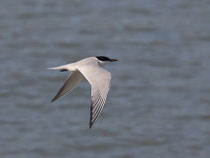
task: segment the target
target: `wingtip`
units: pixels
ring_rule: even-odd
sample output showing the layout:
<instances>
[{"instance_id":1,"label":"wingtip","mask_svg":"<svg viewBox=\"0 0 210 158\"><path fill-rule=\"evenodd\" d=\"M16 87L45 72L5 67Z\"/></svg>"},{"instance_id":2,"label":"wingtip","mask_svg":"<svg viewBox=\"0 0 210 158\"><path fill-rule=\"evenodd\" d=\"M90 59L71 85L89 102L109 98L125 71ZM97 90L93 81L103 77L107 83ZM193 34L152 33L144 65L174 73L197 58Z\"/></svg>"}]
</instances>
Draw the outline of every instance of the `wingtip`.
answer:
<instances>
[{"instance_id":1,"label":"wingtip","mask_svg":"<svg viewBox=\"0 0 210 158\"><path fill-rule=\"evenodd\" d=\"M52 102L53 102L59 98L57 94L51 101Z\"/></svg>"},{"instance_id":2,"label":"wingtip","mask_svg":"<svg viewBox=\"0 0 210 158\"><path fill-rule=\"evenodd\" d=\"M56 99L57 98L53 98L51 101L51 103L55 101Z\"/></svg>"},{"instance_id":3,"label":"wingtip","mask_svg":"<svg viewBox=\"0 0 210 158\"><path fill-rule=\"evenodd\" d=\"M93 125L94 124L90 122L89 125L89 129L91 129Z\"/></svg>"},{"instance_id":4,"label":"wingtip","mask_svg":"<svg viewBox=\"0 0 210 158\"><path fill-rule=\"evenodd\" d=\"M89 125L89 129L93 128L92 127L92 125Z\"/></svg>"}]
</instances>

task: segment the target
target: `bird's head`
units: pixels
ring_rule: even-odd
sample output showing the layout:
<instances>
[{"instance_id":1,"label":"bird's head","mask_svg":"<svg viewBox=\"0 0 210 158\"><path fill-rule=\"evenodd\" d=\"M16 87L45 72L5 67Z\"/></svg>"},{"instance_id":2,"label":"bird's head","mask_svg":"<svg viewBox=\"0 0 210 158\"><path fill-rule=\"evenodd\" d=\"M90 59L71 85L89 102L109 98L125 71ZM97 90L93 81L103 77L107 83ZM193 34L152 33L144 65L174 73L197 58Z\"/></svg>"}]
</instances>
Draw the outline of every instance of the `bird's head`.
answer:
<instances>
[{"instance_id":1,"label":"bird's head","mask_svg":"<svg viewBox=\"0 0 210 158\"><path fill-rule=\"evenodd\" d=\"M103 56L96 56L97 60L98 58L98 63L102 66L106 64L106 63L118 61L117 59L111 59L107 57Z\"/></svg>"}]
</instances>

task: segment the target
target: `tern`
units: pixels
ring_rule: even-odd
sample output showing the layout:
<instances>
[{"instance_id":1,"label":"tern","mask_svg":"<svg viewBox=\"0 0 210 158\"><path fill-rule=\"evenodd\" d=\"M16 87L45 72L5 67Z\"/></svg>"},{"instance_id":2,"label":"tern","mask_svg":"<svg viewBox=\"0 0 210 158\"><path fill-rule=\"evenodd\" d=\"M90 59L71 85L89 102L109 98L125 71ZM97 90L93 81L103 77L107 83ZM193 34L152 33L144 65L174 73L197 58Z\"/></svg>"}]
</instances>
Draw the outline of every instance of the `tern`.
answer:
<instances>
[{"instance_id":1,"label":"tern","mask_svg":"<svg viewBox=\"0 0 210 158\"><path fill-rule=\"evenodd\" d=\"M91 87L91 98L90 115L89 128L91 128L96 120L97 120L102 111L103 108L111 85L110 80L111 82L111 73L101 67L110 62L112 62L119 61L116 59L111 59L107 57L103 56L94 56L96 57L91 57L83 59L79 61L65 65L50 68L48 69L56 70L60 70L61 72L66 71L72 72L70 75L51 102L53 102L62 96L69 92L80 83L84 76L89 83Z\"/></svg>"}]
</instances>

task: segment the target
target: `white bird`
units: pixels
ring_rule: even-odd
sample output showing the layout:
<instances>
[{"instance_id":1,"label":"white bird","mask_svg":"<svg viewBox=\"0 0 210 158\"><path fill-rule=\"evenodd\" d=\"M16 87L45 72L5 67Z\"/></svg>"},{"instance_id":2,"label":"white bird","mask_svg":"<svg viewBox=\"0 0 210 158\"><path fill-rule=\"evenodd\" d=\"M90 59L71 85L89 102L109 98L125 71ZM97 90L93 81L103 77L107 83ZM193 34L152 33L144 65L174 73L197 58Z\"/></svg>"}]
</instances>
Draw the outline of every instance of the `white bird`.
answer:
<instances>
[{"instance_id":1,"label":"white bird","mask_svg":"<svg viewBox=\"0 0 210 158\"><path fill-rule=\"evenodd\" d=\"M91 99L90 116L89 127L90 129L95 121L96 121L100 114L104 106L111 84L110 85L111 76L110 72L109 72L102 68L101 67L110 62L118 61L119 60L109 58L104 56L97 56L95 57L91 57L72 63L69 64L56 67L48 68L50 69L64 71L68 71L72 72L68 79L65 82L56 95L52 100L52 102L64 95L68 92L72 90L75 86L79 84L81 80L85 77L91 86Z\"/></svg>"}]
</instances>

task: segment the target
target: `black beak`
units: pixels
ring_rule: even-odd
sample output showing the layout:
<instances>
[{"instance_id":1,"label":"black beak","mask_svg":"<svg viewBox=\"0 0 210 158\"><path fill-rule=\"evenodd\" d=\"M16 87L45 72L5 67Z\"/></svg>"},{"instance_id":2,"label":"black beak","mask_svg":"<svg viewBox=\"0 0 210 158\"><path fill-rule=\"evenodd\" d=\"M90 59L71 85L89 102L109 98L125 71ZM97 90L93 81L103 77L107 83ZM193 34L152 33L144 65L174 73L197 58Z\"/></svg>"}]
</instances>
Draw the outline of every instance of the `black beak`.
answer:
<instances>
[{"instance_id":1,"label":"black beak","mask_svg":"<svg viewBox=\"0 0 210 158\"><path fill-rule=\"evenodd\" d=\"M110 59L110 63L111 62L119 61L117 59Z\"/></svg>"}]
</instances>

